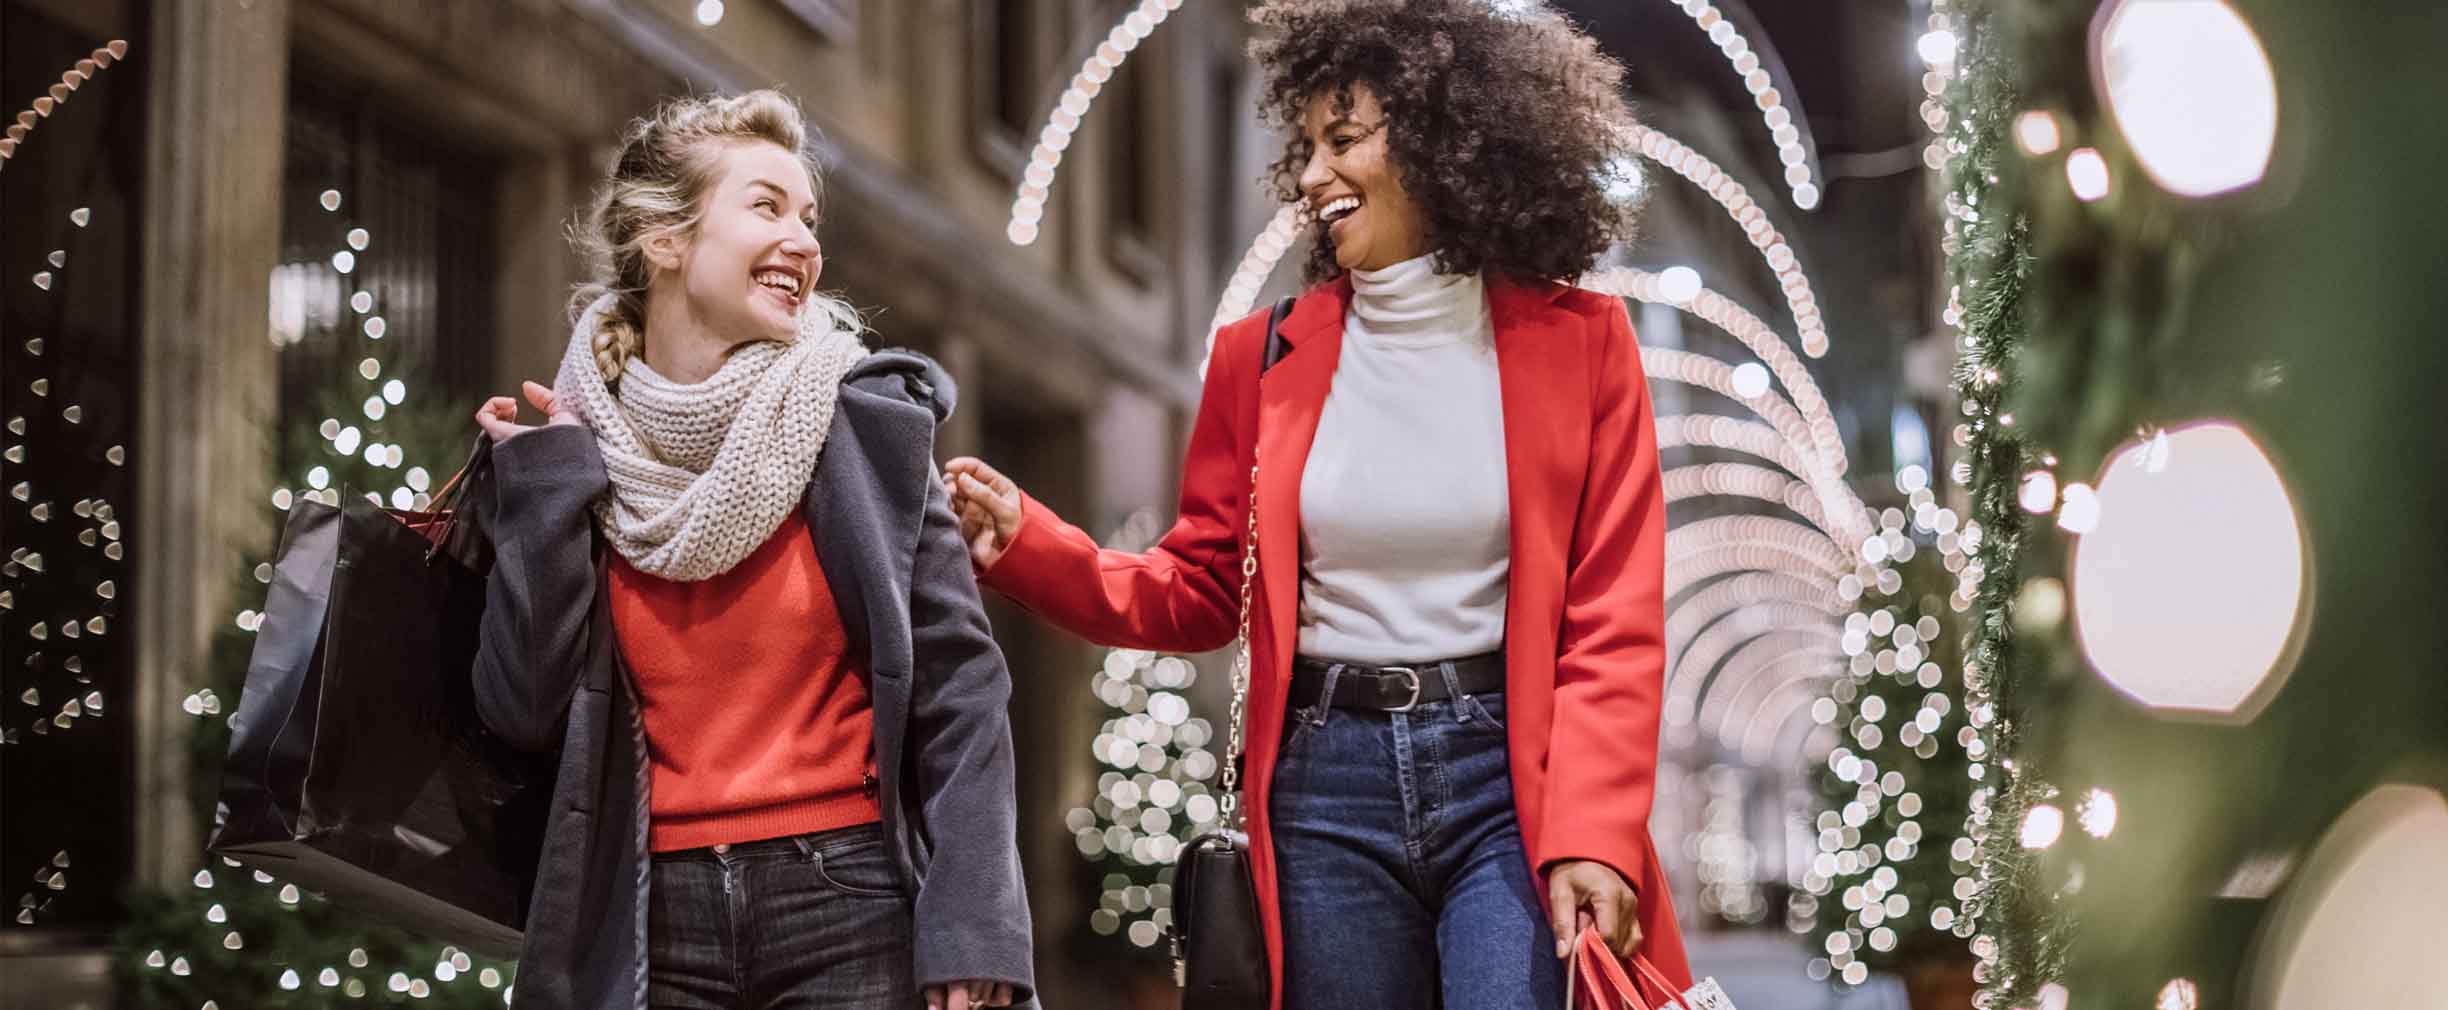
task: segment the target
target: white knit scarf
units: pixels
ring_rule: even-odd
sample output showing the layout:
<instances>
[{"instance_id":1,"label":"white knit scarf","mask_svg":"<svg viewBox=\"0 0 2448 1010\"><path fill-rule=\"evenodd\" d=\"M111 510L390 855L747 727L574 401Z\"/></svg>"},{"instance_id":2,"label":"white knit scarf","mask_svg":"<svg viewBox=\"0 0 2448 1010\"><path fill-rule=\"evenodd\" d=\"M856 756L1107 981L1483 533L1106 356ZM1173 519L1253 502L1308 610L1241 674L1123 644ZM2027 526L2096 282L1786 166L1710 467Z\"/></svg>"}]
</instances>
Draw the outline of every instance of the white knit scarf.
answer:
<instances>
[{"instance_id":1,"label":"white knit scarf","mask_svg":"<svg viewBox=\"0 0 2448 1010\"><path fill-rule=\"evenodd\" d=\"M724 573L759 548L802 500L833 419L840 381L868 352L855 334L840 328L823 306L805 306L794 341L758 341L738 348L712 376L697 384L678 384L654 372L639 353L630 355L615 392L607 387L594 356L595 325L614 297L608 294L588 307L574 329L556 381L556 397L577 407L583 422L595 433L610 480L610 491L596 502L597 521L616 549L638 570L673 581L701 581Z\"/></svg>"}]
</instances>

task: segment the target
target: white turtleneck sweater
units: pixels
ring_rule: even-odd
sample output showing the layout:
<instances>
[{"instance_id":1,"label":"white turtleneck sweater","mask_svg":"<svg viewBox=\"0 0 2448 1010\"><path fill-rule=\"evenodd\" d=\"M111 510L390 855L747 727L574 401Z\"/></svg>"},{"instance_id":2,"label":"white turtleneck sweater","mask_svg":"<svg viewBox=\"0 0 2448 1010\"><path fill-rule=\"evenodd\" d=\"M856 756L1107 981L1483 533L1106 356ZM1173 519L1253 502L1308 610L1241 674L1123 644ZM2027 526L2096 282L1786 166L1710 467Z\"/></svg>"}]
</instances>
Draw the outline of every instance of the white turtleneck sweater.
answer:
<instances>
[{"instance_id":1,"label":"white turtleneck sweater","mask_svg":"<svg viewBox=\"0 0 2448 1010\"><path fill-rule=\"evenodd\" d=\"M1508 483L1498 367L1482 279L1437 274L1425 255L1377 271L1353 270L1353 293L1340 356L1302 479L1299 651L1303 656L1378 665L1450 658L1497 650L1503 643L1510 568Z\"/></svg>"}]
</instances>

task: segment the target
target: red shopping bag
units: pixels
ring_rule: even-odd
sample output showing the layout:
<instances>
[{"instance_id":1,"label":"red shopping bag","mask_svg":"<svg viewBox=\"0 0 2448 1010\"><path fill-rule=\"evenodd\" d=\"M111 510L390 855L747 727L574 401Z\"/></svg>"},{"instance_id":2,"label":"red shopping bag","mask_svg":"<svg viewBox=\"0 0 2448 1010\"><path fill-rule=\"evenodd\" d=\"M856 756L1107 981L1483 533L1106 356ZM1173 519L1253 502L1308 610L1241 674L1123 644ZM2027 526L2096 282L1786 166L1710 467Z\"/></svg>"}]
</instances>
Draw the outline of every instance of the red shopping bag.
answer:
<instances>
[{"instance_id":1,"label":"red shopping bag","mask_svg":"<svg viewBox=\"0 0 2448 1010\"><path fill-rule=\"evenodd\" d=\"M1575 942L1567 976L1566 1010L1736 1010L1714 979L1703 979L1689 990L1679 991L1661 972L1636 953L1628 968L1608 947L1603 936L1593 927L1586 927Z\"/></svg>"}]
</instances>

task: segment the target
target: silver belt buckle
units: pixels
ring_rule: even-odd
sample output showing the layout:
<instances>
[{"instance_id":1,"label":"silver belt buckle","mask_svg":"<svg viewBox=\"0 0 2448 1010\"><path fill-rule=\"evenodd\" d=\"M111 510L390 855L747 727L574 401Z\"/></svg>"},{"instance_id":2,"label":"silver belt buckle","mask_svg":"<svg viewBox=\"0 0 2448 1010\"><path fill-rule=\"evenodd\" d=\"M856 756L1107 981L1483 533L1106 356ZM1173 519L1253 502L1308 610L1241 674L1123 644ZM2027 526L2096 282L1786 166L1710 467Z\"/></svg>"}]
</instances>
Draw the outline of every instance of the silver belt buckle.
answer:
<instances>
[{"instance_id":1,"label":"silver belt buckle","mask_svg":"<svg viewBox=\"0 0 2448 1010\"><path fill-rule=\"evenodd\" d=\"M1409 712L1419 703L1422 692L1422 681L1417 670L1410 667L1382 667L1380 672L1390 674L1398 674L1408 680L1410 695L1406 701L1399 706L1388 708L1383 711L1391 712Z\"/></svg>"}]
</instances>

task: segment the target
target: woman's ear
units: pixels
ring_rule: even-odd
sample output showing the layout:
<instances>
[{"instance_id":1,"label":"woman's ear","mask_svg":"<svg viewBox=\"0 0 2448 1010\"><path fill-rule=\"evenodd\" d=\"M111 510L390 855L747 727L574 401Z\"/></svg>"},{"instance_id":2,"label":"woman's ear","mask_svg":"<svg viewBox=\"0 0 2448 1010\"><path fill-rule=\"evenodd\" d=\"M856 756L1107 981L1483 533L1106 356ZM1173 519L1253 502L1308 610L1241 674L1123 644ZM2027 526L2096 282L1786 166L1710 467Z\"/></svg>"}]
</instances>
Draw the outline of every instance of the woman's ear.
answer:
<instances>
[{"instance_id":1,"label":"woman's ear","mask_svg":"<svg viewBox=\"0 0 2448 1010\"><path fill-rule=\"evenodd\" d=\"M642 250L648 263L659 271L677 271L681 269L686 245L686 239L676 230L665 230L649 237L642 243Z\"/></svg>"}]
</instances>

